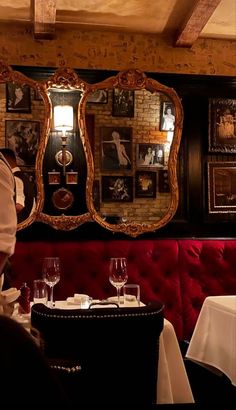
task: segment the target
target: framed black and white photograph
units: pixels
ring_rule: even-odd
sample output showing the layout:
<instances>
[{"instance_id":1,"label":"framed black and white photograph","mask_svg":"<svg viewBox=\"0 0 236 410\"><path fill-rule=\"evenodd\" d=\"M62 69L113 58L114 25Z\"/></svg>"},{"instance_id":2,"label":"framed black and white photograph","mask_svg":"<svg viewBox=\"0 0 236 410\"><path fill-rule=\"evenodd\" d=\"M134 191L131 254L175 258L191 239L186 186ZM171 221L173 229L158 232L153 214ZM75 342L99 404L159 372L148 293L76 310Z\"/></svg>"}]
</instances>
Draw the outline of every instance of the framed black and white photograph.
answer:
<instances>
[{"instance_id":1,"label":"framed black and white photograph","mask_svg":"<svg viewBox=\"0 0 236 410\"><path fill-rule=\"evenodd\" d=\"M236 166L235 162L208 162L208 205L209 213L236 213Z\"/></svg>"},{"instance_id":2,"label":"framed black and white photograph","mask_svg":"<svg viewBox=\"0 0 236 410\"><path fill-rule=\"evenodd\" d=\"M127 170L131 170L132 166L132 127L101 127L101 169L105 171Z\"/></svg>"},{"instance_id":3,"label":"framed black and white photograph","mask_svg":"<svg viewBox=\"0 0 236 410\"><path fill-rule=\"evenodd\" d=\"M209 152L232 153L236 153L236 99L218 99L209 99L209 127L208 132Z\"/></svg>"},{"instance_id":4,"label":"framed black and white photograph","mask_svg":"<svg viewBox=\"0 0 236 410\"><path fill-rule=\"evenodd\" d=\"M148 171L136 171L135 178L135 197L138 198L156 198L156 172Z\"/></svg>"},{"instance_id":5,"label":"framed black and white photograph","mask_svg":"<svg viewBox=\"0 0 236 410\"><path fill-rule=\"evenodd\" d=\"M17 164L20 166L35 166L36 155L37 153L40 136L40 121L13 120L5 120L5 145L10 148L15 152L16 156Z\"/></svg>"},{"instance_id":6,"label":"framed black and white photograph","mask_svg":"<svg viewBox=\"0 0 236 410\"><path fill-rule=\"evenodd\" d=\"M132 202L133 200L133 177L127 176L102 176L102 201L105 202Z\"/></svg>"},{"instance_id":7,"label":"framed black and white photograph","mask_svg":"<svg viewBox=\"0 0 236 410\"><path fill-rule=\"evenodd\" d=\"M118 88L113 89L113 101L112 112L112 116L117 117L134 117L134 90L126 90Z\"/></svg>"},{"instance_id":8,"label":"framed black and white photograph","mask_svg":"<svg viewBox=\"0 0 236 410\"><path fill-rule=\"evenodd\" d=\"M61 182L61 176L60 172L52 171L50 172L48 172L48 184L51 185L59 185Z\"/></svg>"},{"instance_id":9,"label":"framed black and white photograph","mask_svg":"<svg viewBox=\"0 0 236 410\"><path fill-rule=\"evenodd\" d=\"M137 144L136 157L136 161L137 167L145 167L149 168L154 167L163 167L164 165L164 156L165 148L164 144L144 143L139 143Z\"/></svg>"},{"instance_id":10,"label":"framed black and white photograph","mask_svg":"<svg viewBox=\"0 0 236 410\"><path fill-rule=\"evenodd\" d=\"M30 113L31 111L31 103L30 88L27 84L23 86L12 82L8 82L7 84L6 82L6 112L17 113Z\"/></svg>"},{"instance_id":11,"label":"framed black and white photograph","mask_svg":"<svg viewBox=\"0 0 236 410\"><path fill-rule=\"evenodd\" d=\"M70 185L71 184L77 184L78 182L78 172L70 171L68 172L66 172L66 184Z\"/></svg>"},{"instance_id":12,"label":"framed black and white photograph","mask_svg":"<svg viewBox=\"0 0 236 410\"><path fill-rule=\"evenodd\" d=\"M108 101L108 91L103 89L98 89L93 92L89 93L87 97L87 102L90 103L101 103L106 104Z\"/></svg>"},{"instance_id":13,"label":"framed black and white photograph","mask_svg":"<svg viewBox=\"0 0 236 410\"><path fill-rule=\"evenodd\" d=\"M174 105L172 101L163 101L163 103L161 105L160 126L160 130L163 131L174 131L175 125L175 112Z\"/></svg>"}]
</instances>

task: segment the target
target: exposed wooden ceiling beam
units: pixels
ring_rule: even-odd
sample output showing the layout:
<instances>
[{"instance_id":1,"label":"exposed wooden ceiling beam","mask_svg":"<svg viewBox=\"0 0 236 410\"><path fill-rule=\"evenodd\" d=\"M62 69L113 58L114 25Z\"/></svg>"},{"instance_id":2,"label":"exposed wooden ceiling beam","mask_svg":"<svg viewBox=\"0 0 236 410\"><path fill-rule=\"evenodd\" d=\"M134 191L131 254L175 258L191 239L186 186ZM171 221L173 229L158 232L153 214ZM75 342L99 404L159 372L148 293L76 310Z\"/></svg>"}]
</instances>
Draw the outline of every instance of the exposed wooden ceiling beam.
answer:
<instances>
[{"instance_id":1,"label":"exposed wooden ceiling beam","mask_svg":"<svg viewBox=\"0 0 236 410\"><path fill-rule=\"evenodd\" d=\"M196 0L194 6L189 15L184 22L183 26L179 34L175 43L175 46L184 47L191 47L195 41L196 41L204 27L221 1L222 0Z\"/></svg>"},{"instance_id":2,"label":"exposed wooden ceiling beam","mask_svg":"<svg viewBox=\"0 0 236 410\"><path fill-rule=\"evenodd\" d=\"M55 32L56 10L56 0L33 0L33 10L34 32L34 37L37 39L50 39L54 38Z\"/></svg>"}]
</instances>

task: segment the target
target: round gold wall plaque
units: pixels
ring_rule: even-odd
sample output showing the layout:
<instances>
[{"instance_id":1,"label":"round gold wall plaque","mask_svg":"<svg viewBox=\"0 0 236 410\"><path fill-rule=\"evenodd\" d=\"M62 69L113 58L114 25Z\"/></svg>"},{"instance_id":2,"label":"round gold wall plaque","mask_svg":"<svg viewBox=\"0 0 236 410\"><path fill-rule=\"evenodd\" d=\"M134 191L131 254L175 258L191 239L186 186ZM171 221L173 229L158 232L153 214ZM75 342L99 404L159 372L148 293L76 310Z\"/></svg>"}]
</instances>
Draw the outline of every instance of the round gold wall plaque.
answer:
<instances>
[{"instance_id":1,"label":"round gold wall plaque","mask_svg":"<svg viewBox=\"0 0 236 410\"><path fill-rule=\"evenodd\" d=\"M73 159L73 156L71 152L67 150L65 152L65 166L66 166L70 165ZM63 166L63 159L62 150L61 150L57 152L55 156L56 161L58 165Z\"/></svg>"},{"instance_id":2,"label":"round gold wall plaque","mask_svg":"<svg viewBox=\"0 0 236 410\"><path fill-rule=\"evenodd\" d=\"M54 207L61 210L65 210L71 207L73 203L74 199L74 197L71 191L65 188L61 188L57 190L52 194L52 200Z\"/></svg>"}]
</instances>

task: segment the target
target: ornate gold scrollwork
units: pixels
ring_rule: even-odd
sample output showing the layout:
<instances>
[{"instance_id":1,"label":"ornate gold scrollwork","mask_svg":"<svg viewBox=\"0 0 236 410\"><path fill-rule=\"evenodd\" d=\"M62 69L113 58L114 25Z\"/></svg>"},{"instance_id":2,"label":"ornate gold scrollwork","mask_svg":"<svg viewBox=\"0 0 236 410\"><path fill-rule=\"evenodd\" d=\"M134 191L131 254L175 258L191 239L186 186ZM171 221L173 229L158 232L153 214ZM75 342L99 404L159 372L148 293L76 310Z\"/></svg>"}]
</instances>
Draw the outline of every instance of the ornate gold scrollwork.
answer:
<instances>
[{"instance_id":1,"label":"ornate gold scrollwork","mask_svg":"<svg viewBox=\"0 0 236 410\"><path fill-rule=\"evenodd\" d=\"M20 115L20 121L35 121L35 113L40 114L40 132L34 169L36 190L35 205L27 219L18 225L18 229L25 228L33 222L38 221L48 224L54 228L68 231L76 228L82 224L93 220L106 229L135 237L141 234L159 229L168 223L173 217L178 206L179 192L177 178L177 161L183 125L183 111L181 102L175 90L160 83L139 70L126 70L97 84L89 84L82 80L72 68L60 67L47 81L34 81L0 61L0 84L16 83L30 87L31 93L39 93L42 99L34 105L35 112ZM66 162L66 175L62 174L61 165L56 162L55 157L60 151L61 147L53 148L59 139L57 130L53 129L53 108L58 94L61 99L64 92L67 100L71 98L75 120L75 125L69 137L74 144L66 148L72 159ZM174 117L174 129L167 130L162 123L169 106L173 111L170 116ZM116 94L129 99L128 104L134 104L131 110L125 106L119 111L119 98L114 108ZM115 165L102 160L108 152L116 153L120 160ZM169 189L161 189L160 171L168 172ZM6 121L16 120L13 114L1 112L3 128ZM99 90L107 97L101 101L87 98ZM91 136L88 132L87 116L93 116L95 125ZM115 191L120 183L127 184L127 190L122 197ZM83 199L86 207L77 210L76 206ZM84 174L84 190L81 195L80 184ZM74 182L70 182L69 175L76 175ZM52 182L52 175L57 175L56 182ZM85 164L82 172L80 166L84 159ZM148 154L153 162L147 163ZM47 211L53 205L55 210ZM121 160L122 155L126 155L126 159ZM1 147L6 143L0 140ZM96 196L94 189L96 184Z\"/></svg>"},{"instance_id":2,"label":"ornate gold scrollwork","mask_svg":"<svg viewBox=\"0 0 236 410\"><path fill-rule=\"evenodd\" d=\"M109 103L104 108L103 114L101 108L97 109L96 120L100 127L94 131L95 138L95 148L100 151L100 155L95 150L94 159L95 164L89 171L87 186L87 201L89 211L95 221L105 228L115 232L123 233L135 237L141 234L159 229L168 223L173 217L177 209L179 197L177 177L177 158L182 133L183 113L181 102L175 90L164 85L153 79L149 78L142 72L138 70L129 70L120 73L90 87L90 93L102 89L107 91L110 99L114 98L114 90L118 88L122 90L129 90L134 92L134 100L135 106L133 118L125 118L125 115L116 118ZM113 146L113 151L117 142L112 139L112 134L125 132L126 128L132 128L132 143L130 143L129 138L120 136L121 140L130 152L132 158L132 166L126 169L121 165L112 169L109 165L102 169L101 160L108 145ZM151 146L155 156L159 150L163 148L166 159L166 163L141 166L137 154L137 148L147 148ZM175 125L173 131L161 130L161 118L164 103L174 109ZM127 198L127 192L117 200L117 196L111 196L119 180L127 181L127 191L132 190L135 192L129 202ZM170 193L161 193L161 187L156 188L155 181L159 184L158 174L160 168L167 171L170 189ZM101 193L100 211L96 210L93 201L93 179L100 181ZM136 190L137 178L150 177L154 192L147 193L148 188L144 188L141 194ZM86 103L86 94L82 101L82 110L92 112L91 104ZM81 132L85 134L85 146L88 139L86 128ZM171 144L168 139L170 133L173 139ZM155 117L154 123L149 117ZM138 117L140 112L143 117ZM145 187L149 186L145 181ZM115 222L109 222L113 218Z\"/></svg>"}]
</instances>

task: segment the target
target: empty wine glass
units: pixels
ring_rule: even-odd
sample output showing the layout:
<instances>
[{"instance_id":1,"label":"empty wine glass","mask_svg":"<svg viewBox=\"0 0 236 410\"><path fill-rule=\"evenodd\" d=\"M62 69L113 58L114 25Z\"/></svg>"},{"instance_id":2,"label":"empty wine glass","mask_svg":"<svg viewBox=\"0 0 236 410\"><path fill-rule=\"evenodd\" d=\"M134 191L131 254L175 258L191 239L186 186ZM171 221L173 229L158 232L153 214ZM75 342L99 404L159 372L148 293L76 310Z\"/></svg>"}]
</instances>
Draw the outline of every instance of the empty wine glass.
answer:
<instances>
[{"instance_id":1,"label":"empty wine glass","mask_svg":"<svg viewBox=\"0 0 236 410\"><path fill-rule=\"evenodd\" d=\"M61 266L59 257L47 257L43 259L42 274L43 279L45 282L50 288L50 308L54 307L53 298L53 290L54 286L60 281Z\"/></svg>"},{"instance_id":2,"label":"empty wine glass","mask_svg":"<svg viewBox=\"0 0 236 410\"><path fill-rule=\"evenodd\" d=\"M127 281L128 280L127 269L127 262L126 258L122 257L115 257L117 258L112 258L110 259L109 272L109 280L112 285L117 289L117 296L118 306L120 303L120 291L121 289Z\"/></svg>"}]
</instances>

